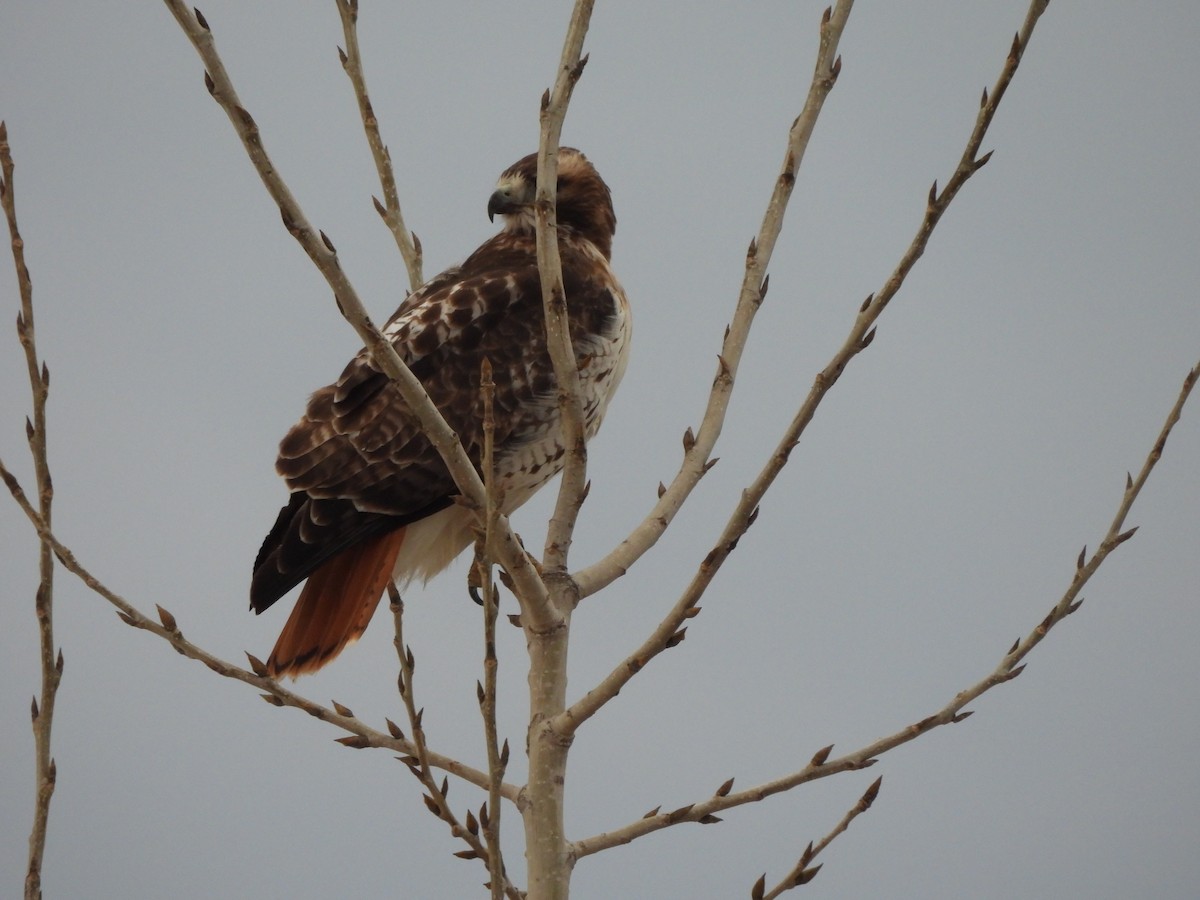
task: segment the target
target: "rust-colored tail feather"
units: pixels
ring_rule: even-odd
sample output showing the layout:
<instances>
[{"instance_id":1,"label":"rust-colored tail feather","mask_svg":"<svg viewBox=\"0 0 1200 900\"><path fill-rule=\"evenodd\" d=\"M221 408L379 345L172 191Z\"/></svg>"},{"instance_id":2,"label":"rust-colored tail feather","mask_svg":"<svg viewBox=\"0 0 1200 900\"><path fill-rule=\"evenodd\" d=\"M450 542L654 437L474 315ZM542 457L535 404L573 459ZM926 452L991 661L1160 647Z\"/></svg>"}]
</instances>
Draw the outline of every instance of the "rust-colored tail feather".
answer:
<instances>
[{"instance_id":1,"label":"rust-colored tail feather","mask_svg":"<svg viewBox=\"0 0 1200 900\"><path fill-rule=\"evenodd\" d=\"M359 638L367 627L390 578L405 535L404 527L347 549L333 558L309 577L267 661L267 668L273 677L289 676L294 677L316 671L336 657L346 646Z\"/></svg>"}]
</instances>

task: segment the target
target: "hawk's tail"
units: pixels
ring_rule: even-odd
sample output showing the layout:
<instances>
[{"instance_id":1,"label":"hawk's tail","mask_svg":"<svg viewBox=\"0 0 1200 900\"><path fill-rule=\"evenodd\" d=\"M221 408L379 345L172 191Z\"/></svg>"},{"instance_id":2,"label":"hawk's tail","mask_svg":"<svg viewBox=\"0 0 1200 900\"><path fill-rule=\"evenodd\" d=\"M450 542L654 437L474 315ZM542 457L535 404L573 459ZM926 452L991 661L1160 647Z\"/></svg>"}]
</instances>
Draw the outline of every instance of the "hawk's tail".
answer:
<instances>
[{"instance_id":1,"label":"hawk's tail","mask_svg":"<svg viewBox=\"0 0 1200 900\"><path fill-rule=\"evenodd\" d=\"M351 547L335 556L310 575L267 661L267 667L272 677L297 676L316 671L336 657L345 647L359 638L367 627L391 576L406 532L404 527Z\"/></svg>"}]
</instances>

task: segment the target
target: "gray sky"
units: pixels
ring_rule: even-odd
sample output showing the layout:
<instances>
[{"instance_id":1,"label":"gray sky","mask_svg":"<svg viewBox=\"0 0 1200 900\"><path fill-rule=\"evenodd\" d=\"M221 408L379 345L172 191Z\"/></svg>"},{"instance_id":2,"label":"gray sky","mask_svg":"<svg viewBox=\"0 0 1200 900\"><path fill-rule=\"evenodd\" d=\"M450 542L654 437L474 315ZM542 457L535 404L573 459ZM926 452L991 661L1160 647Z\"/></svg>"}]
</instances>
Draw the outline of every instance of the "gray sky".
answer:
<instances>
[{"instance_id":1,"label":"gray sky","mask_svg":"<svg viewBox=\"0 0 1200 900\"><path fill-rule=\"evenodd\" d=\"M985 144L996 155L960 195L870 346L833 391L679 647L659 658L580 734L571 756L567 829L576 839L706 797L731 774L743 788L796 769L826 743L844 752L926 716L990 670L1014 639L1033 628L1069 584L1079 546L1098 542L1200 350L1196 137L1200 6L1054 0ZM53 372L50 427L56 530L88 567L142 609L170 608L188 636L229 660L269 651L286 611L246 612L250 563L286 492L272 471L275 445L314 389L334 378L357 345L318 275L285 231L220 110L204 91L200 61L161 5L6 2L0 9L0 104L17 160L18 204L34 280L40 350ZM1194 897L1200 832L1200 666L1195 649L1200 627L1200 413L1189 409L1129 522L1142 527L1092 581L1084 607L1036 650L1023 677L975 703L976 716L887 755L876 767L730 812L717 827L680 826L578 864L576 898L745 896L761 871L777 879L880 775L879 801L830 847L809 898ZM486 876L423 808L416 783L387 753L346 751L320 723L263 701L120 622L105 602L60 573L55 616L66 663L53 744L59 772L45 868L46 897L467 897ZM573 552L578 565L598 559L640 519L678 466L682 431L697 424L743 265L810 75L821 3L653 4L599 3L563 141L585 150L612 187L619 221L614 262L636 312L632 363L591 455L593 487ZM578 697L638 643L679 593L868 293L881 285L917 226L930 181L947 178L1026 7L1016 0L860 4L842 40L843 69L804 164L714 468L657 551L575 616L569 696ZM554 76L566 3L363 3L361 35L375 107L396 162L405 214L425 246L427 275L461 259L492 232L483 208L497 173L536 145L538 97ZM334 3L211 2L202 5L241 96L310 218L331 236L367 305L382 319L402 297L403 265L371 206L375 176L334 46L342 41ZM18 893L33 799L29 699L36 690L36 540L12 502L0 498L0 894ZM474 691L482 651L478 610L465 598L461 566L408 597L408 626L431 743L476 764L484 757ZM401 718L388 622L382 616L360 644L300 687L319 701L334 697L370 722ZM30 404L15 333L15 278L0 281L0 455L32 486L22 420ZM520 634L505 627L501 649L503 730L520 751L525 687ZM526 542L540 547L549 493L515 517ZM478 808L479 793L458 785L450 799ZM516 839L508 863L524 872Z\"/></svg>"}]
</instances>

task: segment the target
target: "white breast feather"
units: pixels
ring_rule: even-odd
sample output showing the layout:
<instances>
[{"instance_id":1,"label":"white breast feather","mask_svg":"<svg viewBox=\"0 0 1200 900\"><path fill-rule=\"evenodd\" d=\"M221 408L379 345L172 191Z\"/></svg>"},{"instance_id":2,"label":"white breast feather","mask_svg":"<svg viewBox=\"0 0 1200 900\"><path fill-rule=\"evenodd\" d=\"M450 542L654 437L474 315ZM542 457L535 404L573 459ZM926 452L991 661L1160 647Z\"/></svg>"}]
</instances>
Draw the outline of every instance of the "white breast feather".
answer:
<instances>
[{"instance_id":1,"label":"white breast feather","mask_svg":"<svg viewBox=\"0 0 1200 900\"><path fill-rule=\"evenodd\" d=\"M590 440L597 432L609 404L624 374L628 360L632 323L628 301L617 280L608 272L618 311L608 332L576 345L577 357L583 361L580 371L586 437ZM392 574L401 588L416 578L426 581L444 569L473 542L474 515L464 508L454 505L409 526ZM507 515L520 506L561 469L562 441L556 413L552 407L555 401L552 395L546 398L544 425L519 446L496 461L504 494L503 511ZM607 262L597 251L596 256L607 270Z\"/></svg>"}]
</instances>

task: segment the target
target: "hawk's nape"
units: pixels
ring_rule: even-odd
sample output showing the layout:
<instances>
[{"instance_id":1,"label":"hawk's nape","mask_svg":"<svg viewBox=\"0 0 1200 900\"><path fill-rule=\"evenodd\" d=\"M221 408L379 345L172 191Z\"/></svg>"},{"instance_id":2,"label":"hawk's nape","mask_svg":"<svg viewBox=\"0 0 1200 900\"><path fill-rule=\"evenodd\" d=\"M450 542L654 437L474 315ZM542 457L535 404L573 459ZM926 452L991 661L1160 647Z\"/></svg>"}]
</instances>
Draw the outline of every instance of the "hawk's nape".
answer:
<instances>
[{"instance_id":1,"label":"hawk's nape","mask_svg":"<svg viewBox=\"0 0 1200 900\"><path fill-rule=\"evenodd\" d=\"M295 676L318 670L364 632L390 579L403 586L413 579L427 580L445 567L473 541L473 515L453 502L458 489L399 392L363 350L347 365L337 382L313 393L304 415L282 440L276 467L292 493L257 555L251 587L251 609L262 613L302 580L306 582L266 666L273 676ZM535 153L504 171L487 205L489 217L502 216L505 226L457 267L446 270L409 295L383 330L460 439L470 459L478 467L484 439L479 388L481 361L489 359L494 374L494 473L506 514L519 506L561 469L564 451L552 365L547 348L534 230ZM562 147L558 163L557 230L572 341L578 361L587 439L595 434L625 369L632 324L627 299L609 264L616 221L608 187L582 152Z\"/></svg>"}]
</instances>

